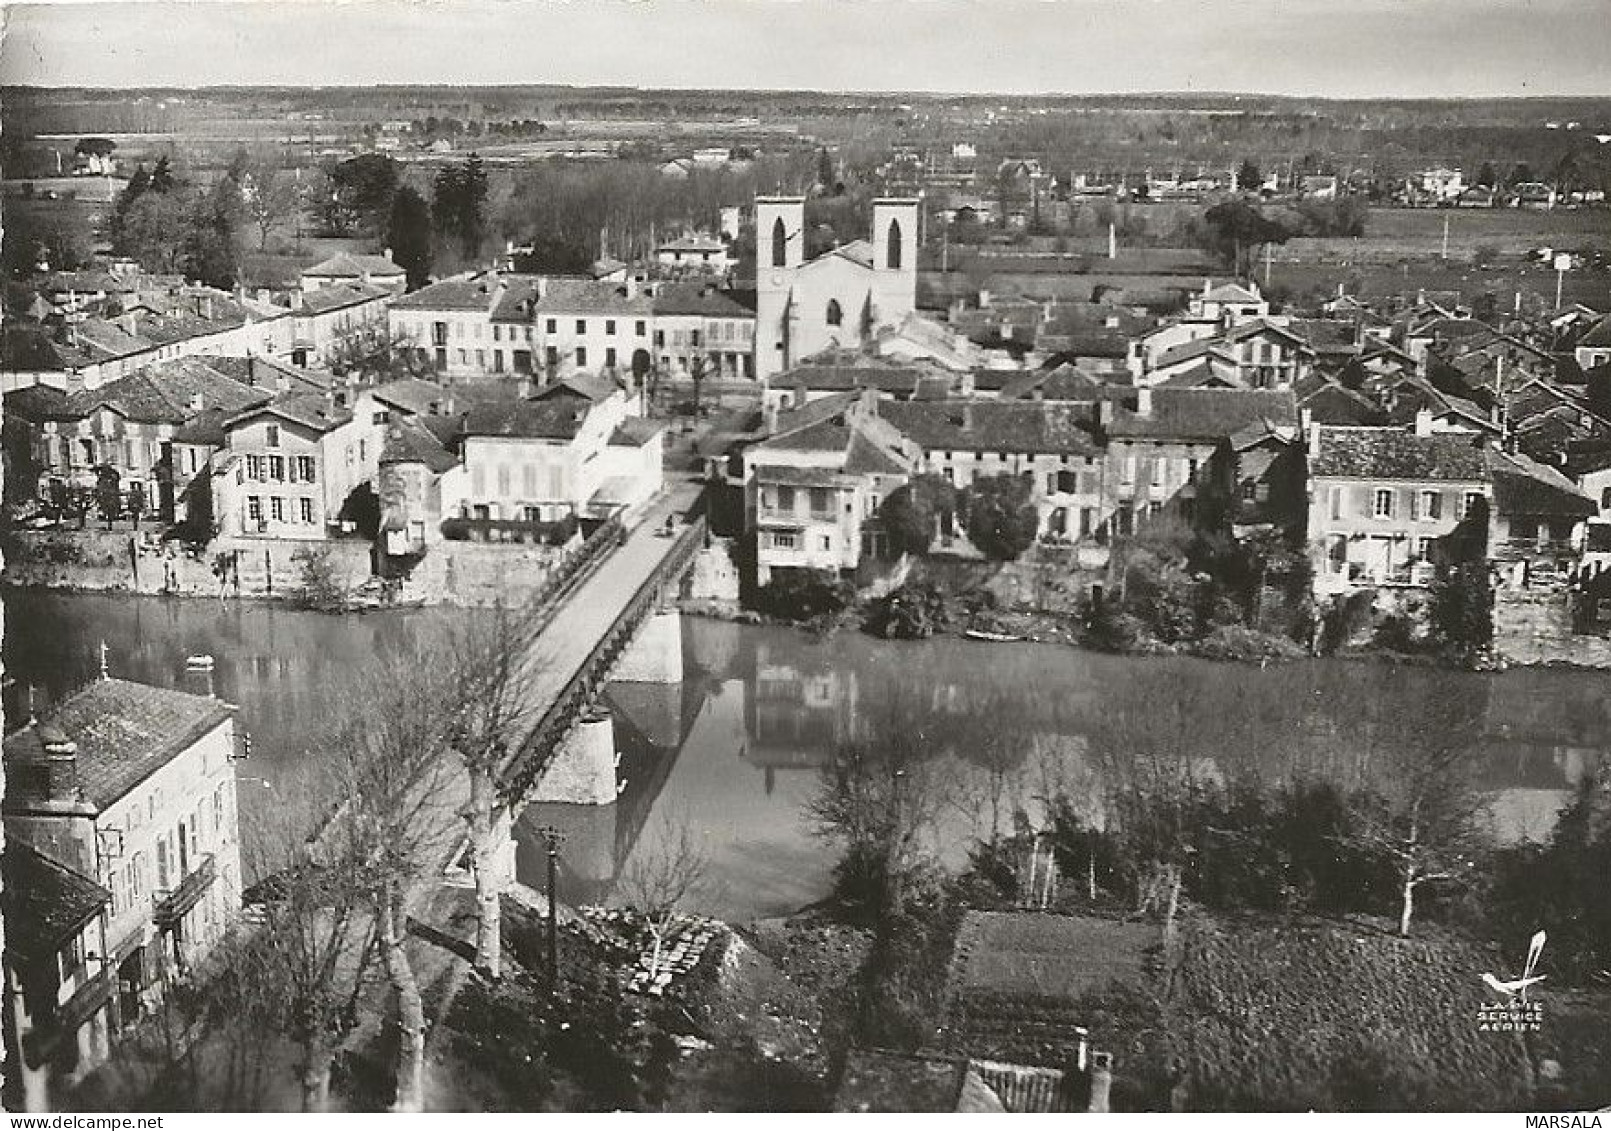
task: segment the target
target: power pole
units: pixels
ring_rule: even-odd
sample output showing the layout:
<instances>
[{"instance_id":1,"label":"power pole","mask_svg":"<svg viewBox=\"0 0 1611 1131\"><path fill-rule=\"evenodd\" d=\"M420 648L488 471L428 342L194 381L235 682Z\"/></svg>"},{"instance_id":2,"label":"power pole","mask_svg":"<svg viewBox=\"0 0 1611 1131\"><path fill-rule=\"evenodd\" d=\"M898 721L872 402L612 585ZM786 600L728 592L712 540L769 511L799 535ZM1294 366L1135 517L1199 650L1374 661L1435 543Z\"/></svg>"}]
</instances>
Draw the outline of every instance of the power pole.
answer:
<instances>
[{"instance_id":1,"label":"power pole","mask_svg":"<svg viewBox=\"0 0 1611 1131\"><path fill-rule=\"evenodd\" d=\"M1441 257L1444 261L1448 259L1448 250L1450 227L1450 217L1446 214L1444 218L1442 234L1441 253Z\"/></svg>"}]
</instances>

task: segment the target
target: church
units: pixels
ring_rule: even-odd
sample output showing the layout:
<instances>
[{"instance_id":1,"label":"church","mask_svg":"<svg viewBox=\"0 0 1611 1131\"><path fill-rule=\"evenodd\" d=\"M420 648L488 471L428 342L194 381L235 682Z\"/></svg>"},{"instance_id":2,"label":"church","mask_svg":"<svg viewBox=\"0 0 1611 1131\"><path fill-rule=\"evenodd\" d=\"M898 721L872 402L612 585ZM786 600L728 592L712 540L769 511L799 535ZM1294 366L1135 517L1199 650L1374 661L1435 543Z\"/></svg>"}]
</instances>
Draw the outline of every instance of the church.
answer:
<instances>
[{"instance_id":1,"label":"church","mask_svg":"<svg viewBox=\"0 0 1611 1131\"><path fill-rule=\"evenodd\" d=\"M919 201L913 198L882 198L873 201L872 240L857 240L804 260L805 196L769 196L756 198L757 279L756 376L763 381L798 364L803 359L831 347L860 348L881 329L898 326L916 310Z\"/></svg>"}]
</instances>

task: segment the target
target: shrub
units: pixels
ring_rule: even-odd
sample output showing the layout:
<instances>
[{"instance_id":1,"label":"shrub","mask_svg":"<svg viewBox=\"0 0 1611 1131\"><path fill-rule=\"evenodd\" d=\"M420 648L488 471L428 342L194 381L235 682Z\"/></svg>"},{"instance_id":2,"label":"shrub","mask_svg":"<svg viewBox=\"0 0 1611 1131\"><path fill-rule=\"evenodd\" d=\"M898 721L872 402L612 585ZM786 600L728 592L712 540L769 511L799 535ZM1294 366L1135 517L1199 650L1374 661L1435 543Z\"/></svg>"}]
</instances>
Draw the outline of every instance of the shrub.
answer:
<instances>
[{"instance_id":1,"label":"shrub","mask_svg":"<svg viewBox=\"0 0 1611 1131\"><path fill-rule=\"evenodd\" d=\"M940 587L931 579L914 579L907 582L873 605L866 622L867 631L887 639L925 639L945 628L950 619L946 596Z\"/></svg>"},{"instance_id":2,"label":"shrub","mask_svg":"<svg viewBox=\"0 0 1611 1131\"><path fill-rule=\"evenodd\" d=\"M1003 474L975 479L963 493L966 526L969 538L987 557L1003 561L1016 559L1033 544L1039 525L1038 513L1031 499L1031 483L1027 477Z\"/></svg>"},{"instance_id":3,"label":"shrub","mask_svg":"<svg viewBox=\"0 0 1611 1131\"><path fill-rule=\"evenodd\" d=\"M778 570L770 582L757 591L755 603L759 611L780 619L804 623L824 624L840 616L854 601L854 585L825 571L798 569Z\"/></svg>"},{"instance_id":4,"label":"shrub","mask_svg":"<svg viewBox=\"0 0 1611 1131\"><path fill-rule=\"evenodd\" d=\"M957 492L951 484L938 476L922 474L890 494L878 510L878 518L892 548L898 553L925 555L935 534L937 524L946 516L955 515L957 507Z\"/></svg>"},{"instance_id":5,"label":"shrub","mask_svg":"<svg viewBox=\"0 0 1611 1131\"><path fill-rule=\"evenodd\" d=\"M1481 561L1469 561L1454 566L1434 582L1431 591L1431 621L1434 634L1456 653L1468 657L1486 650L1493 641L1493 595L1486 564Z\"/></svg>"},{"instance_id":6,"label":"shrub","mask_svg":"<svg viewBox=\"0 0 1611 1131\"><path fill-rule=\"evenodd\" d=\"M1221 623L1196 645L1197 654L1209 659L1251 662L1299 658L1305 654L1302 648L1287 638L1239 625Z\"/></svg>"},{"instance_id":7,"label":"shrub","mask_svg":"<svg viewBox=\"0 0 1611 1131\"><path fill-rule=\"evenodd\" d=\"M307 608L321 610L337 610L346 602L346 590L339 580L332 554L328 546L304 547L294 552L292 561L297 565L300 574L297 598Z\"/></svg>"}]
</instances>

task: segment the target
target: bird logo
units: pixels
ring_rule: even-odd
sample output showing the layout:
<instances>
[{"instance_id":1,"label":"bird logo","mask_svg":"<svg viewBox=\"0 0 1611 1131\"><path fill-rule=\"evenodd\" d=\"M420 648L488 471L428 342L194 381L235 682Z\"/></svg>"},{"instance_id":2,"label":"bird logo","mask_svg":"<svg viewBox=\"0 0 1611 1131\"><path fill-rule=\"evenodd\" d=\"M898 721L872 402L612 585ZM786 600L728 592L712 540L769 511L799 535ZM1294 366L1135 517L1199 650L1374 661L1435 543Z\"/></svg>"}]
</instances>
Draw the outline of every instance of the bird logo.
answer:
<instances>
[{"instance_id":1,"label":"bird logo","mask_svg":"<svg viewBox=\"0 0 1611 1131\"><path fill-rule=\"evenodd\" d=\"M1489 987L1504 997L1526 1002L1528 988L1546 979L1544 975L1535 975L1534 971L1546 940L1546 932L1540 929L1532 936L1523 972L1520 977L1512 980L1502 980L1489 973L1482 974L1482 981Z\"/></svg>"}]
</instances>

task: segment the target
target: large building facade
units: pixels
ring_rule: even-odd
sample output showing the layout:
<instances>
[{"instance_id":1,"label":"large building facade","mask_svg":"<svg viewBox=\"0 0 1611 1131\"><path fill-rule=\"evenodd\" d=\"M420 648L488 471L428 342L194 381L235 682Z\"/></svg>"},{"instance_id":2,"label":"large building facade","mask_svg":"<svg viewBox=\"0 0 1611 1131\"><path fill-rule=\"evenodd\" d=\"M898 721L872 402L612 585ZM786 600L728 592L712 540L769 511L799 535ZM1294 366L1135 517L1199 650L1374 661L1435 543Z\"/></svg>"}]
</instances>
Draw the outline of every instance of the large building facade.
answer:
<instances>
[{"instance_id":1,"label":"large building facade","mask_svg":"<svg viewBox=\"0 0 1611 1131\"><path fill-rule=\"evenodd\" d=\"M829 348L861 345L881 328L897 326L916 308L919 201L911 197L874 200L871 241L857 240L807 260L805 256L805 197L771 196L756 198L757 284L755 347L757 377L764 380L791 367L804 358Z\"/></svg>"}]
</instances>

